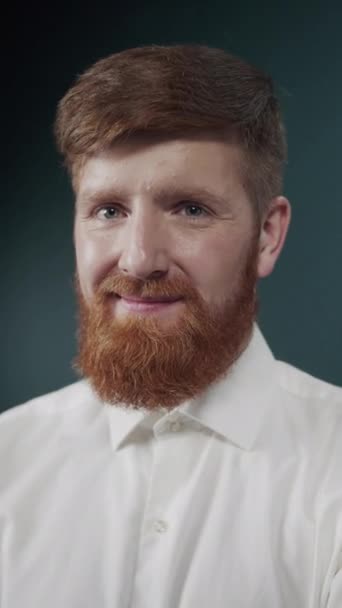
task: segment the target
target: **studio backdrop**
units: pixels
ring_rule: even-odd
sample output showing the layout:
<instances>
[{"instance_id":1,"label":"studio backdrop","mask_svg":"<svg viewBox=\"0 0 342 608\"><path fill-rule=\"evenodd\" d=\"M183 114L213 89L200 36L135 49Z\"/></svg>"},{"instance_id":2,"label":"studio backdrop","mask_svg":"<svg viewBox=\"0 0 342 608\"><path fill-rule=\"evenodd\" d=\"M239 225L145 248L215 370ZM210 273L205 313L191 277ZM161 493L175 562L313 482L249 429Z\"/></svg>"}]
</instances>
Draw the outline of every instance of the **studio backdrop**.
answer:
<instances>
[{"instance_id":1,"label":"studio backdrop","mask_svg":"<svg viewBox=\"0 0 342 608\"><path fill-rule=\"evenodd\" d=\"M289 159L286 173L284 193L292 203L292 222L284 250L273 274L260 282L260 326L276 357L332 383L342 385L342 202L340 193L342 116L342 48L341 44L342 3L305 0L276 3L272 0L233 2L214 0L177 2L132 2L107 4L68 3L38 11L22 4L8 23L11 45L6 52L10 73L3 86L10 107L2 119L4 157L2 196L2 283L1 314L2 336L0 409L5 410L38 395L57 389L78 379L70 366L76 351L76 310L73 292L74 256L72 240L73 195L54 145L52 130L56 105L78 74L99 58L125 48L147 44L201 43L226 49L259 66L274 78L281 101L288 135Z\"/></svg>"}]
</instances>

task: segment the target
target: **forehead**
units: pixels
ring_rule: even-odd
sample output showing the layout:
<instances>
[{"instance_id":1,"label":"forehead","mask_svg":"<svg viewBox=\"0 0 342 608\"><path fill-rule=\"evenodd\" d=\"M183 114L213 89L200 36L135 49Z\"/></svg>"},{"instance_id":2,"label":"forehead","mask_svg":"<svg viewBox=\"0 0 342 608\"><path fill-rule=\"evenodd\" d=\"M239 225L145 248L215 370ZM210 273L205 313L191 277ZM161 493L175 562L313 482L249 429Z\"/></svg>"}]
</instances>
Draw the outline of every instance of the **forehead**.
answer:
<instances>
[{"instance_id":1,"label":"forehead","mask_svg":"<svg viewBox=\"0 0 342 608\"><path fill-rule=\"evenodd\" d=\"M233 190L237 192L242 189L241 169L241 150L238 144L203 136L199 137L167 139L142 138L114 144L111 148L93 155L85 161L77 176L77 199L97 192L115 187L128 192L136 191L150 193L176 188L210 190L222 196Z\"/></svg>"}]
</instances>

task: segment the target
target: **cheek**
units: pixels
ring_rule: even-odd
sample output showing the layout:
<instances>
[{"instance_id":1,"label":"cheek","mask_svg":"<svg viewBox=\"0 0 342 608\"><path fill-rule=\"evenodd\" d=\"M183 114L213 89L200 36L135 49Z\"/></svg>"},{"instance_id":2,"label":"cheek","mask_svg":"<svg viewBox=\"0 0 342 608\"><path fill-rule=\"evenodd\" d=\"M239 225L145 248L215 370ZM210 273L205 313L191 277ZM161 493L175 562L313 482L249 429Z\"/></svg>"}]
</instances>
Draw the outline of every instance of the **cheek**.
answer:
<instances>
[{"instance_id":1,"label":"cheek","mask_svg":"<svg viewBox=\"0 0 342 608\"><path fill-rule=\"evenodd\" d=\"M89 297L93 294L94 286L103 271L103 266L105 262L106 248L105 243L104 243L88 234L83 233L82 229L75 229L75 239L74 237L77 270L81 287L85 297Z\"/></svg>"},{"instance_id":2,"label":"cheek","mask_svg":"<svg viewBox=\"0 0 342 608\"><path fill-rule=\"evenodd\" d=\"M191 273L192 279L202 296L208 304L221 304L231 292L233 292L238 281L242 255L241 247L241 243L229 243L228 237L222 238L218 237L200 245L196 251L192 250L192 256L188 260L187 267Z\"/></svg>"}]
</instances>

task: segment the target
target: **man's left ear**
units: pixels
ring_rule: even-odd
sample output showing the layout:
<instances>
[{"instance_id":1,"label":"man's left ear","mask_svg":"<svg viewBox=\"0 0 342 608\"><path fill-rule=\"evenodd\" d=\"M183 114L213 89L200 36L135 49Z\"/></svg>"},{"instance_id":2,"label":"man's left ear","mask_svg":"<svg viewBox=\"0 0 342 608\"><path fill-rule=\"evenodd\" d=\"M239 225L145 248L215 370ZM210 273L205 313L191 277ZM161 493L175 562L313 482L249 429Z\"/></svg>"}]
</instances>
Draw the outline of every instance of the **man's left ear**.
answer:
<instances>
[{"instance_id":1,"label":"man's left ear","mask_svg":"<svg viewBox=\"0 0 342 608\"><path fill-rule=\"evenodd\" d=\"M259 242L258 277L261 278L268 276L272 272L276 262L282 250L285 241L291 218L291 206L287 198L283 196L277 196L271 201L262 223Z\"/></svg>"}]
</instances>

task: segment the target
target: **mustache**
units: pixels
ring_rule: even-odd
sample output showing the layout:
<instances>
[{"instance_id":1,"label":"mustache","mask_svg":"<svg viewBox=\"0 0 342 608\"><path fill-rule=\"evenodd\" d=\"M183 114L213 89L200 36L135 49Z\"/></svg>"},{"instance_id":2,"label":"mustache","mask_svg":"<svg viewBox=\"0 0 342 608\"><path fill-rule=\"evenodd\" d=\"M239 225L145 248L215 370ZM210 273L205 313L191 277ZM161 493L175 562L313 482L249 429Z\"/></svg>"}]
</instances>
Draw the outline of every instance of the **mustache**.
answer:
<instances>
[{"instance_id":1,"label":"mustache","mask_svg":"<svg viewBox=\"0 0 342 608\"><path fill-rule=\"evenodd\" d=\"M177 299L185 297L189 299L195 298L198 299L199 295L197 291L190 285L186 279L178 277L171 279L153 279L145 280L137 278L120 275L113 276L109 275L102 280L95 289L95 297L102 299L111 295L118 295L126 297L149 298L156 298L160 297ZM75 276L76 287L79 287L79 281L77 273Z\"/></svg>"}]
</instances>

